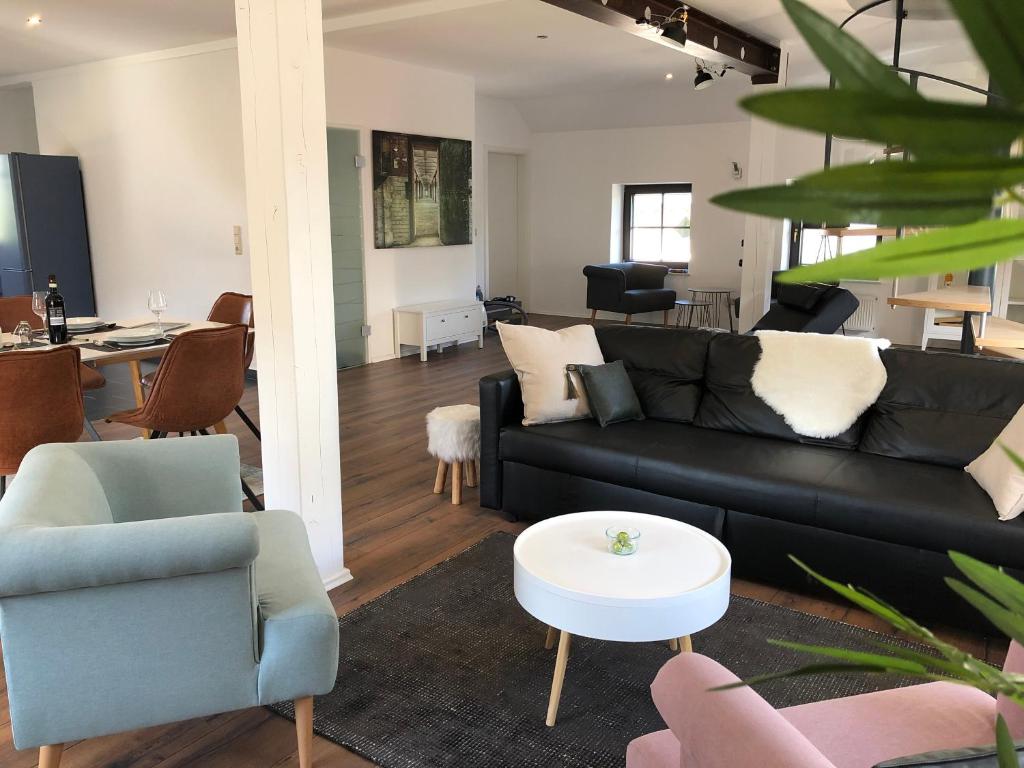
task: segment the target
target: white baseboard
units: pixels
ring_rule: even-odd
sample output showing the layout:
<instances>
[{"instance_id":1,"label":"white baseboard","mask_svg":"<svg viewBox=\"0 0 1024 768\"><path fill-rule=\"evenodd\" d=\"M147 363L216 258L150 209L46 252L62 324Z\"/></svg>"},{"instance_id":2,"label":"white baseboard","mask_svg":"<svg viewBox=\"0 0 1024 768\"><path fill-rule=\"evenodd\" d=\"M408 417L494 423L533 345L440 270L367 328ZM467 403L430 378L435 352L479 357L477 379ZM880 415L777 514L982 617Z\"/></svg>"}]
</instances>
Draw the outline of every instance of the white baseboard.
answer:
<instances>
[{"instance_id":1,"label":"white baseboard","mask_svg":"<svg viewBox=\"0 0 1024 768\"><path fill-rule=\"evenodd\" d=\"M353 580L353 576L348 568L343 568L342 570L332 576L323 579L323 583L326 590L329 591L346 583Z\"/></svg>"}]
</instances>

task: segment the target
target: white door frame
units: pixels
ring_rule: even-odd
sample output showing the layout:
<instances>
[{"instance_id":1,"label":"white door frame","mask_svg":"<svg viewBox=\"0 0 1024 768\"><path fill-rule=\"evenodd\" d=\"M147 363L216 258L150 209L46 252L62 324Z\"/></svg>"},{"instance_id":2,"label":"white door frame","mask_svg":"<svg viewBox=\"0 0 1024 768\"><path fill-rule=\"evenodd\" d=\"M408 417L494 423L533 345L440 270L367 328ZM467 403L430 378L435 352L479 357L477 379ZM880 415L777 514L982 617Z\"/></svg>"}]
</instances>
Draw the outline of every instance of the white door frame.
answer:
<instances>
[{"instance_id":1,"label":"white door frame","mask_svg":"<svg viewBox=\"0 0 1024 768\"><path fill-rule=\"evenodd\" d=\"M489 177L489 157L492 152L517 156L517 181L520 191L517 195L517 215L518 219L517 244L517 253L521 264L523 256L523 248L524 244L522 235L525 212L522 200L524 161L528 155L528 150L521 147L509 147L497 145L483 145L480 150L483 156L480 163L479 182L474 184L475 188L480 190L479 222L475 226L475 235L481 244L482 264L478 263L480 282L486 298L490 297L489 241L488 237L489 213L488 189ZM519 289L522 294L519 298L525 301L529 289L520 282ZM524 274L519 270L520 280Z\"/></svg>"}]
</instances>

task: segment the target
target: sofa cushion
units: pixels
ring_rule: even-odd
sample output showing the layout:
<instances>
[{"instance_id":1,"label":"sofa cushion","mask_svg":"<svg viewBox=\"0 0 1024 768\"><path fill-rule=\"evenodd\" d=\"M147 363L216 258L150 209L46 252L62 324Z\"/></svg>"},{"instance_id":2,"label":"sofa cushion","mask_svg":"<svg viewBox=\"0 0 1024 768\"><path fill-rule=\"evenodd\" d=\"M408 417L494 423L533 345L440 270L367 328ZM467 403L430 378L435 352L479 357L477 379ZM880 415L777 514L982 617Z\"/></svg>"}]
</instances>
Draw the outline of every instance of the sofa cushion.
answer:
<instances>
[{"instance_id":1,"label":"sofa cushion","mask_svg":"<svg viewBox=\"0 0 1024 768\"><path fill-rule=\"evenodd\" d=\"M543 425L526 428L507 427L501 435L501 458L508 460L707 505L743 511L808 524L814 520L818 485L850 455L845 451L701 429L694 426L649 420L616 424L603 429L591 421Z\"/></svg>"},{"instance_id":2,"label":"sofa cushion","mask_svg":"<svg viewBox=\"0 0 1024 768\"><path fill-rule=\"evenodd\" d=\"M901 349L891 349L880 353L888 374L887 384L875 405L868 413L859 450L880 455L963 468L987 449L1024 402L1024 362Z\"/></svg>"},{"instance_id":3,"label":"sofa cushion","mask_svg":"<svg viewBox=\"0 0 1024 768\"><path fill-rule=\"evenodd\" d=\"M796 442L854 449L857 444L861 426L861 419L845 432L833 438L819 439L798 435L785 423L784 419L754 393L751 386L751 375L761 352L760 341L755 336L742 336L722 333L714 336L709 342L704 391L694 424L702 427L761 436Z\"/></svg>"},{"instance_id":4,"label":"sofa cushion","mask_svg":"<svg viewBox=\"0 0 1024 768\"><path fill-rule=\"evenodd\" d=\"M696 330L649 328L617 325L597 328L597 338L606 361L623 360L646 417L652 419L689 423L693 421L700 401L708 344L714 333Z\"/></svg>"},{"instance_id":5,"label":"sofa cushion","mask_svg":"<svg viewBox=\"0 0 1024 768\"><path fill-rule=\"evenodd\" d=\"M814 525L835 531L938 552L956 549L988 562L1019 569L1024 567L1024 518L1004 522L998 520L991 498L961 469L853 452L822 483L818 493L818 509Z\"/></svg>"}]
</instances>

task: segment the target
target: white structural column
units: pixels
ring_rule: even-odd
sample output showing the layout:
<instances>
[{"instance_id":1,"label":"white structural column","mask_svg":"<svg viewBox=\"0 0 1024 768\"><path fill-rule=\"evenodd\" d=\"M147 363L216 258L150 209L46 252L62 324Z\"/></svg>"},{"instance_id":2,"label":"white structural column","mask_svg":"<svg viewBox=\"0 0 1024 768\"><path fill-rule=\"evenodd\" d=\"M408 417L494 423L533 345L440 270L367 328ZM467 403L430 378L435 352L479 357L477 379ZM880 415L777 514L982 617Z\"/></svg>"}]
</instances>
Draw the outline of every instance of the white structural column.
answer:
<instances>
[{"instance_id":1,"label":"white structural column","mask_svg":"<svg viewBox=\"0 0 1024 768\"><path fill-rule=\"evenodd\" d=\"M782 221L747 215L745 222L739 328L740 332L746 332L766 313L770 301L771 272L779 266L782 246ZM748 186L752 187L782 183L776 172L776 149L778 130L776 125L754 117L751 122L747 176ZM788 50L783 46L778 85L755 86L756 93L785 87L788 67Z\"/></svg>"},{"instance_id":2,"label":"white structural column","mask_svg":"<svg viewBox=\"0 0 1024 768\"><path fill-rule=\"evenodd\" d=\"M321 576L329 588L351 579L343 558L338 397L335 349L332 262L330 238L322 16L321 0L235 0L236 13L251 267L254 298L265 497L267 507L293 510L303 517Z\"/></svg>"}]
</instances>

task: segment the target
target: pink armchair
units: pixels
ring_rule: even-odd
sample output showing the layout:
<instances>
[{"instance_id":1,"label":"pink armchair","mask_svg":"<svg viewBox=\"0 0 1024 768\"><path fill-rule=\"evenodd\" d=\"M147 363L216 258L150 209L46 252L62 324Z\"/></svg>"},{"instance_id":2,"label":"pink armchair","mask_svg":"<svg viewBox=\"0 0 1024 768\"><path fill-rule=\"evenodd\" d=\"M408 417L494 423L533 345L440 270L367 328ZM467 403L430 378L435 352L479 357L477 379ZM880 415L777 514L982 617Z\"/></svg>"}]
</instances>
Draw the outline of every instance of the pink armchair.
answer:
<instances>
[{"instance_id":1,"label":"pink armchair","mask_svg":"<svg viewBox=\"0 0 1024 768\"><path fill-rule=\"evenodd\" d=\"M996 712L1003 714L1015 739L1024 736L1024 712L1011 701L999 701L975 689L951 683L935 682L775 710L749 687L713 693L709 689L737 681L737 677L709 657L685 652L664 665L651 687L655 704L669 728L634 739L627 748L627 768L731 768L754 765L765 768L869 768L882 760L929 751L993 744ZM1024 669L1024 649L1013 643L1004 668L1014 670Z\"/></svg>"}]
</instances>

